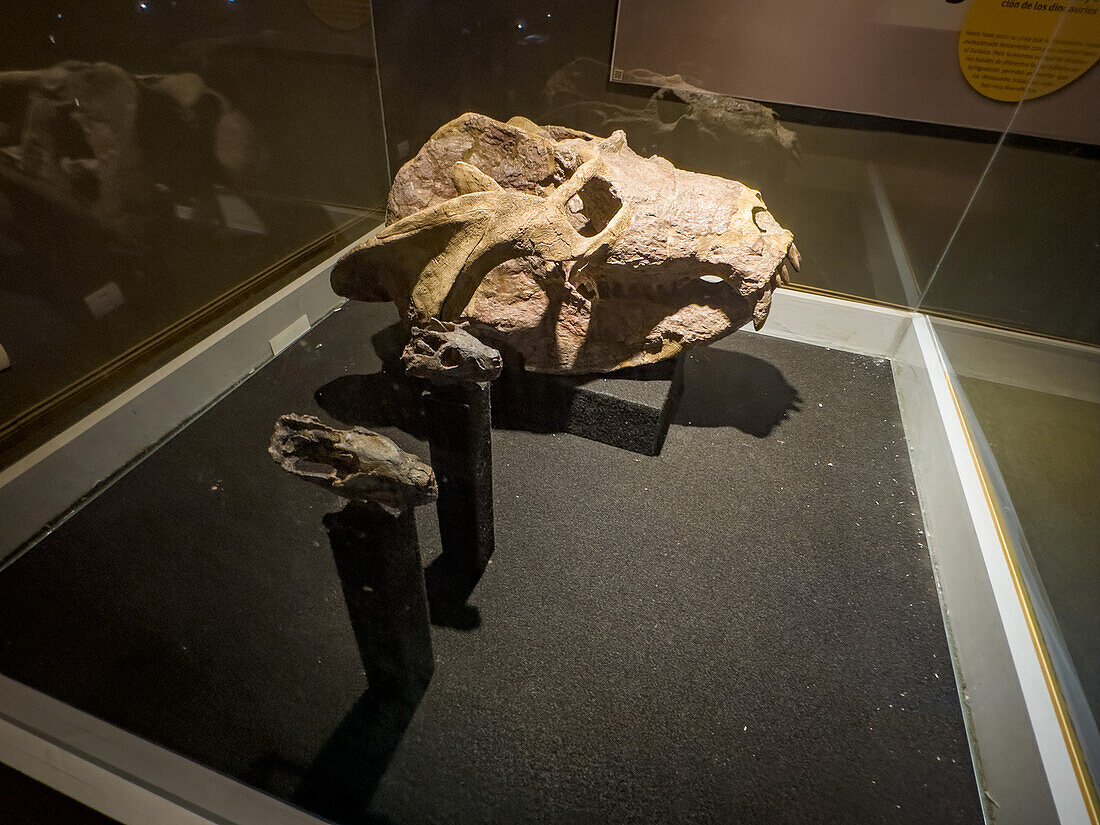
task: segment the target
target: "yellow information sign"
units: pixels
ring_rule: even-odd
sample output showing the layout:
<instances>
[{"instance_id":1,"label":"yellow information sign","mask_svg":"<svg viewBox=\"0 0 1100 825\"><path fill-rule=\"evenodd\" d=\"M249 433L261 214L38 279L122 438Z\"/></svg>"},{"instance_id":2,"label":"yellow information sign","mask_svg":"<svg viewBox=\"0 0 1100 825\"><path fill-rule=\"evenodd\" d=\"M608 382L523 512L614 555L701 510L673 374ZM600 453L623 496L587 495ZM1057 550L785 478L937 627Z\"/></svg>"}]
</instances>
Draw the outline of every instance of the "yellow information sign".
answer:
<instances>
[{"instance_id":1,"label":"yellow information sign","mask_svg":"<svg viewBox=\"0 0 1100 825\"><path fill-rule=\"evenodd\" d=\"M1063 87L1080 76L1095 64L1100 56L1100 0L972 0L958 43L960 65L967 82L979 93L995 100L1013 102L1043 96Z\"/></svg>"}]
</instances>

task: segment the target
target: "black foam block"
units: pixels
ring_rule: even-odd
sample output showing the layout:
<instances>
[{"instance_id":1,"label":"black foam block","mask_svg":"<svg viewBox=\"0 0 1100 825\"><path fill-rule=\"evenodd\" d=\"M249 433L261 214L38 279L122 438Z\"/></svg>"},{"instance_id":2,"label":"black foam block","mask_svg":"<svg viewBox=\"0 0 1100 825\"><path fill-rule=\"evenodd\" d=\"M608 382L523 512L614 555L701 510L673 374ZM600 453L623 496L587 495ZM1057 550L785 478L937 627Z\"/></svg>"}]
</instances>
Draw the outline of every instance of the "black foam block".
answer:
<instances>
[{"instance_id":1,"label":"black foam block","mask_svg":"<svg viewBox=\"0 0 1100 825\"><path fill-rule=\"evenodd\" d=\"M683 358L678 358L648 366L624 369L608 374L569 376L548 375L530 372L510 364L496 384L494 394L494 425L504 429L521 429L537 432L563 432L644 455L659 455L683 389Z\"/></svg>"}]
</instances>

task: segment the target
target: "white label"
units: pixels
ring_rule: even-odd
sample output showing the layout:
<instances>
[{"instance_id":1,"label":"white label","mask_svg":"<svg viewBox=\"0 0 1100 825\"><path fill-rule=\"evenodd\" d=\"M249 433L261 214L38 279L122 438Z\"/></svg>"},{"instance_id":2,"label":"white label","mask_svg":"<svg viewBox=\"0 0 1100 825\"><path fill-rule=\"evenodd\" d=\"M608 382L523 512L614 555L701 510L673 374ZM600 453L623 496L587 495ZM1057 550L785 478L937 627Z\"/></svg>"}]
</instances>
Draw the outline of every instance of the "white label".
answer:
<instances>
[{"instance_id":1,"label":"white label","mask_svg":"<svg viewBox=\"0 0 1100 825\"><path fill-rule=\"evenodd\" d=\"M94 318L101 319L124 303L125 299L118 285L112 281L85 297L84 300Z\"/></svg>"},{"instance_id":2,"label":"white label","mask_svg":"<svg viewBox=\"0 0 1100 825\"><path fill-rule=\"evenodd\" d=\"M273 355L278 355L300 337L310 330L310 326L307 315L302 315L286 328L275 336L271 338L269 342Z\"/></svg>"}]
</instances>

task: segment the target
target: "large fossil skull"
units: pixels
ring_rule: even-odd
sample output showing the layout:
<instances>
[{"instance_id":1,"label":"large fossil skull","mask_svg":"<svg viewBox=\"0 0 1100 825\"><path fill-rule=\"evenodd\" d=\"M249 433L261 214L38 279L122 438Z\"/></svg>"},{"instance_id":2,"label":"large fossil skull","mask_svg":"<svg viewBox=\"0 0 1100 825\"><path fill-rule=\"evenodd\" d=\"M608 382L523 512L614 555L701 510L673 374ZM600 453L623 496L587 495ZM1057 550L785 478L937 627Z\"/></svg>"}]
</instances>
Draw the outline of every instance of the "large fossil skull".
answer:
<instances>
[{"instance_id":1,"label":"large fossil skull","mask_svg":"<svg viewBox=\"0 0 1100 825\"><path fill-rule=\"evenodd\" d=\"M773 289L799 264L792 234L777 224L757 192L735 181L679 170L662 157L641 158L630 149L621 131L605 139L561 127L540 127L520 117L506 123L468 113L443 126L398 173L390 193L387 228L378 239L349 254L334 271L333 283L338 293L366 300L392 299L415 322L425 306L447 308L447 320L470 322L470 331L491 344L520 352L528 370L563 373L597 372L654 362L693 346L713 342L751 320L758 328L767 317ZM473 189L485 198L485 208L508 217L514 205L498 211L494 205L520 193L542 199L549 209L561 209L573 232L592 243L570 242L568 255L541 256L538 245L512 247L473 266L478 250L500 247L499 238L514 232L514 221L478 219L484 212L464 209ZM427 275L440 282L432 268L464 232L477 235L461 264L478 274L459 291L417 305L415 294ZM522 202L535 213L534 199Z\"/></svg>"}]
</instances>

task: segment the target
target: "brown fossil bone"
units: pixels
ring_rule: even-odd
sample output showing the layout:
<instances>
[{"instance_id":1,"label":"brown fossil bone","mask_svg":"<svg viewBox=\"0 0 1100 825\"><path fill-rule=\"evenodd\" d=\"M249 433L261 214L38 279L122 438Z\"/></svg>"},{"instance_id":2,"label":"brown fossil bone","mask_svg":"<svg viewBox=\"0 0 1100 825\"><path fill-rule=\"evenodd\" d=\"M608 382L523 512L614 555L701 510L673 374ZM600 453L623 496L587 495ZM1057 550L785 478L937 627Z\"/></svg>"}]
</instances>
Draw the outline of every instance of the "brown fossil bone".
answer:
<instances>
[{"instance_id":1,"label":"brown fossil bone","mask_svg":"<svg viewBox=\"0 0 1100 825\"><path fill-rule=\"evenodd\" d=\"M332 288L342 296L371 300L359 291L366 272L379 280L387 296L400 306L407 305L409 321L423 325L433 318L455 320L470 301L485 275L497 265L523 256L550 262L584 259L614 240L629 221L629 207L622 206L599 233L588 238L580 234L567 217L566 205L603 167L601 159L595 157L583 164L560 186L545 196L505 189L478 168L459 160L449 168L457 196L431 205L389 225L372 239L347 254L332 271ZM376 294L372 283L366 296Z\"/></svg>"},{"instance_id":2,"label":"brown fossil bone","mask_svg":"<svg viewBox=\"0 0 1100 825\"><path fill-rule=\"evenodd\" d=\"M670 358L686 348L713 342L750 321L759 328L767 317L774 288L799 264L792 234L777 223L756 191L736 181L679 170L662 157L639 158L620 131L605 139L564 127L538 126L521 117L505 123L468 113L443 126L398 173L390 192L386 230L338 263L331 280L337 293L361 300L392 300L414 320L426 315L470 323L469 331L490 345L520 353L528 370L556 373L604 372ZM526 226L539 227L538 243L527 242Z\"/></svg>"},{"instance_id":3,"label":"brown fossil bone","mask_svg":"<svg viewBox=\"0 0 1100 825\"><path fill-rule=\"evenodd\" d=\"M437 499L438 489L433 470L412 454L404 452L388 438L361 427L344 430L329 427L313 416L288 414L278 418L270 443L269 453L287 472L324 487L336 494L354 501L367 503L392 516Z\"/></svg>"},{"instance_id":4,"label":"brown fossil bone","mask_svg":"<svg viewBox=\"0 0 1100 825\"><path fill-rule=\"evenodd\" d=\"M402 354L401 359L408 374L440 384L476 383L495 380L500 375L502 368L502 359L499 352L486 345L470 334L463 326L433 318L425 328L414 327L409 341Z\"/></svg>"}]
</instances>

